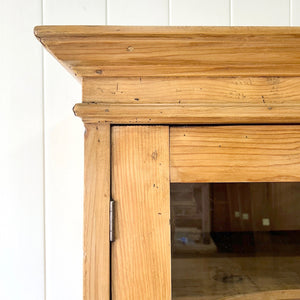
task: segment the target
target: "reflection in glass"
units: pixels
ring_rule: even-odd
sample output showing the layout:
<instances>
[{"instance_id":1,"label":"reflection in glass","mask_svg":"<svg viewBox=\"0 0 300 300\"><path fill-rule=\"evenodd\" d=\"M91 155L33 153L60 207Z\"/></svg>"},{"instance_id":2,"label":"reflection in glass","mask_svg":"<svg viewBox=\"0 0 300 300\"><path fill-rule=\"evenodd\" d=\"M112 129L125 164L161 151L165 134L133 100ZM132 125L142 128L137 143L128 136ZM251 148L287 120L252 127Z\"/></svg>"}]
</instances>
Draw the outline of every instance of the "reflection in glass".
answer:
<instances>
[{"instance_id":1,"label":"reflection in glass","mask_svg":"<svg viewBox=\"0 0 300 300\"><path fill-rule=\"evenodd\" d=\"M220 183L216 184L171 184L172 246L172 289L173 299L221 299L222 297L266 291L300 289L300 183Z\"/></svg>"}]
</instances>

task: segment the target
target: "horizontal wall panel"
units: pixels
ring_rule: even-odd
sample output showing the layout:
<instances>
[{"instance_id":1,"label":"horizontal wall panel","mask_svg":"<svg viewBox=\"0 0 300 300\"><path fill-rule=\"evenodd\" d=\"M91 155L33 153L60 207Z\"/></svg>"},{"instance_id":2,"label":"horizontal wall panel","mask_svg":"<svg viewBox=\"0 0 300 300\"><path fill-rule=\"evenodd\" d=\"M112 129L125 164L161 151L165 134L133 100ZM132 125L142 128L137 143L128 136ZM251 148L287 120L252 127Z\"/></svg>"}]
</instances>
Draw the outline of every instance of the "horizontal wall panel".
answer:
<instances>
[{"instance_id":1,"label":"horizontal wall panel","mask_svg":"<svg viewBox=\"0 0 300 300\"><path fill-rule=\"evenodd\" d=\"M170 130L170 170L171 182L265 182L300 181L300 126L258 126L222 126L200 127L172 127Z\"/></svg>"}]
</instances>

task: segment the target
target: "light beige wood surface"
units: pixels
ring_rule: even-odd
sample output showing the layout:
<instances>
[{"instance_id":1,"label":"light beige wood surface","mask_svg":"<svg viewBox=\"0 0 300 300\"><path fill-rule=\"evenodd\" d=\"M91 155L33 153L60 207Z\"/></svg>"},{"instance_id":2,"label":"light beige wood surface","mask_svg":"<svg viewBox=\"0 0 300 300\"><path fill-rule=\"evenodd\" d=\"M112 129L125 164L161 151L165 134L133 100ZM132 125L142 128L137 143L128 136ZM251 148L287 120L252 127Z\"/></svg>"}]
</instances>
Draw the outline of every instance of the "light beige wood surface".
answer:
<instances>
[{"instance_id":1,"label":"light beige wood surface","mask_svg":"<svg viewBox=\"0 0 300 300\"><path fill-rule=\"evenodd\" d=\"M183 125L188 124L227 124L274 123L300 123L300 105L277 105L267 106L263 104L259 105L247 105L243 104L231 105L222 104L216 105L197 104L199 105L189 104L184 105L180 104L109 104L81 103L75 105L73 110L76 115L82 118L85 123L94 123L99 121L107 123L116 124L179 124Z\"/></svg>"},{"instance_id":2,"label":"light beige wood surface","mask_svg":"<svg viewBox=\"0 0 300 300\"><path fill-rule=\"evenodd\" d=\"M169 154L169 126L132 126L112 127L112 195L116 203L116 239L112 246L112 300L163 300L171 300L171 286L170 211Z\"/></svg>"},{"instance_id":3,"label":"light beige wood surface","mask_svg":"<svg viewBox=\"0 0 300 300\"><path fill-rule=\"evenodd\" d=\"M91 102L123 104L184 104L233 105L248 105L269 106L282 104L289 105L300 104L299 87L300 77L232 77L228 78L216 77L126 77L101 78L88 77L83 79L83 102Z\"/></svg>"},{"instance_id":4,"label":"light beige wood surface","mask_svg":"<svg viewBox=\"0 0 300 300\"><path fill-rule=\"evenodd\" d=\"M251 26L248 27L244 26L240 27L236 26L231 27L225 26L160 26L96 26L66 25L62 26L36 26L34 32L37 37L42 37L55 38L59 37L63 38L67 38L71 36L78 37L86 37L86 38L103 36L114 37L123 37L127 36L138 37L143 37L148 35L156 37L165 38L170 34L176 37L185 37L190 38L194 35L202 36L209 35L222 37L229 34L235 34L242 37L245 33L255 35L268 37L274 35L290 35L299 33L298 28L292 27L278 27L274 26L270 27L257 26L259 27Z\"/></svg>"},{"instance_id":5,"label":"light beige wood surface","mask_svg":"<svg viewBox=\"0 0 300 300\"><path fill-rule=\"evenodd\" d=\"M94 122L98 120L115 124L196 124L271 123L299 123L300 119L299 93L298 88L300 80L298 77L280 78L276 77L230 78L193 78L188 78L92 78L85 78L83 82L83 104L79 104L74 107L76 115L83 117L86 122Z\"/></svg>"},{"instance_id":6,"label":"light beige wood surface","mask_svg":"<svg viewBox=\"0 0 300 300\"><path fill-rule=\"evenodd\" d=\"M84 259L83 272L84 281L83 300L110 300L110 253L109 230L109 212L110 190L110 125L98 124L100 125L86 125L85 142L85 171L84 214Z\"/></svg>"},{"instance_id":7,"label":"light beige wood surface","mask_svg":"<svg viewBox=\"0 0 300 300\"><path fill-rule=\"evenodd\" d=\"M288 27L175 27L167 27L75 26L37 26L35 30L35 35L47 49L51 53L77 77L152 76L249 76L253 75L268 76L300 76L300 29Z\"/></svg>"},{"instance_id":8,"label":"light beige wood surface","mask_svg":"<svg viewBox=\"0 0 300 300\"><path fill-rule=\"evenodd\" d=\"M170 170L171 182L265 182L300 181L300 126L275 126L209 126L187 127L170 127Z\"/></svg>"}]
</instances>

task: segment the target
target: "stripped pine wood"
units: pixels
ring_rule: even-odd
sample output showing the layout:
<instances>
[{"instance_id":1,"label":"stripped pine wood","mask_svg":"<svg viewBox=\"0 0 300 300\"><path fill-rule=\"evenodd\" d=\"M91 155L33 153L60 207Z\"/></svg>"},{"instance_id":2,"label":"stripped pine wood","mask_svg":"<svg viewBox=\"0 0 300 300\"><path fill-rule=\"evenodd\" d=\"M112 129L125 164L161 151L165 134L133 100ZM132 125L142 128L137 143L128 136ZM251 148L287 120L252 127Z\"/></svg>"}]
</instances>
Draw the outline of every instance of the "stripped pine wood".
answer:
<instances>
[{"instance_id":1,"label":"stripped pine wood","mask_svg":"<svg viewBox=\"0 0 300 300\"><path fill-rule=\"evenodd\" d=\"M109 230L109 213L110 191L110 126L101 124L91 125L86 125L85 142L85 181L84 204L84 263L83 267L84 271L84 283L83 300L110 300L110 253Z\"/></svg>"},{"instance_id":2,"label":"stripped pine wood","mask_svg":"<svg viewBox=\"0 0 300 300\"><path fill-rule=\"evenodd\" d=\"M81 26L37 26L35 30L35 35L48 50L77 77L154 76L259 76L300 76L300 28L283 27L279 28L257 27L159 27Z\"/></svg>"},{"instance_id":3,"label":"stripped pine wood","mask_svg":"<svg viewBox=\"0 0 300 300\"><path fill-rule=\"evenodd\" d=\"M76 115L82 118L85 123L89 123L102 122L114 124L206 124L225 124L270 123L300 123L300 105L275 105L269 106L264 103L257 105L247 105L241 104L231 105L221 104L217 105L203 104L150 104L109 104L81 103L75 105L73 110Z\"/></svg>"},{"instance_id":4,"label":"stripped pine wood","mask_svg":"<svg viewBox=\"0 0 300 300\"><path fill-rule=\"evenodd\" d=\"M83 102L91 102L123 104L200 104L206 103L212 105L236 105L245 106L250 104L267 106L277 104L298 104L300 99L299 92L299 83L300 79L297 77L252 77L248 78L240 77L233 78L179 77L175 78L163 77L104 78L87 77L83 79Z\"/></svg>"},{"instance_id":5,"label":"stripped pine wood","mask_svg":"<svg viewBox=\"0 0 300 300\"><path fill-rule=\"evenodd\" d=\"M112 246L112 300L138 300L171 299L171 279L170 196L169 171L169 126L125 126L121 127L113 127L112 132L112 195L116 203L116 239Z\"/></svg>"},{"instance_id":6,"label":"stripped pine wood","mask_svg":"<svg viewBox=\"0 0 300 300\"><path fill-rule=\"evenodd\" d=\"M104 36L117 37L124 37L128 36L137 37L143 37L146 35L163 38L173 35L175 37L185 37L190 38L194 35L202 36L209 35L221 37L231 34L235 34L238 36L242 36L246 34L269 37L273 35L279 35L284 34L288 35L295 34L299 31L294 27L278 27L274 26L270 27L258 26L242 27L236 26L231 27L225 26L149 26L79 26L68 25L64 26L35 26L35 33L38 37L43 36L50 38L67 38L71 36L84 38Z\"/></svg>"},{"instance_id":7,"label":"stripped pine wood","mask_svg":"<svg viewBox=\"0 0 300 300\"><path fill-rule=\"evenodd\" d=\"M171 182L267 182L300 181L300 130L299 126L273 126L221 126L199 127L171 127L170 132L170 170Z\"/></svg>"}]
</instances>

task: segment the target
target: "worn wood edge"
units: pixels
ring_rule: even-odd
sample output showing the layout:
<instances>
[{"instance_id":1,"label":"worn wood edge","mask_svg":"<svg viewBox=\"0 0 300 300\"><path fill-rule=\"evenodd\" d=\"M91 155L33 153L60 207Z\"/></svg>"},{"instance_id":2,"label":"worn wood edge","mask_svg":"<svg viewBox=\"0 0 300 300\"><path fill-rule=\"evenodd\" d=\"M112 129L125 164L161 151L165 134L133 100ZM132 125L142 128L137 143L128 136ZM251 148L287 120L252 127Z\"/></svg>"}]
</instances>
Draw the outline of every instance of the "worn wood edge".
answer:
<instances>
[{"instance_id":1,"label":"worn wood edge","mask_svg":"<svg viewBox=\"0 0 300 300\"><path fill-rule=\"evenodd\" d=\"M113 124L179 124L181 125L196 124L264 124L291 123L296 124L300 123L300 104L288 105L274 105L270 106L262 105L246 105L242 104L230 105L223 104L221 105L177 104L112 104L90 103L79 103L74 106L73 110L75 115L82 118L85 123L95 123L99 122Z\"/></svg>"},{"instance_id":2,"label":"worn wood edge","mask_svg":"<svg viewBox=\"0 0 300 300\"><path fill-rule=\"evenodd\" d=\"M39 38L62 37L72 36L77 37L86 36L84 37L99 36L122 36L126 35L131 36L142 36L146 35L157 36L164 36L177 35L185 37L191 35L209 35L220 36L228 34L244 35L245 34L266 35L283 34L281 35L300 34L300 29L297 27L277 26L273 27L263 26L187 26L110 26L104 25L94 26L62 25L46 26L36 26L34 29L35 36Z\"/></svg>"},{"instance_id":3,"label":"worn wood edge","mask_svg":"<svg viewBox=\"0 0 300 300\"><path fill-rule=\"evenodd\" d=\"M82 84L82 81L83 77L79 76L75 70L74 71L71 65L70 65L66 62L57 58L53 52L51 51L47 45L43 40L38 34L39 29L37 28L42 28L45 26L37 26L35 27L34 28L34 34L37 39L47 51L50 55L60 63L77 81Z\"/></svg>"},{"instance_id":4,"label":"worn wood edge","mask_svg":"<svg viewBox=\"0 0 300 300\"><path fill-rule=\"evenodd\" d=\"M136 77L138 76L151 77L155 76L160 77L189 77L193 76L198 77L233 77L231 76L240 77L267 77L271 76L276 77L300 77L300 68L299 64L287 63L279 64L262 63L257 67L253 67L253 64L225 63L221 65L215 64L205 64L201 66L185 65L184 63L181 65L168 65L167 67L153 64L154 65L124 65L115 66L100 64L102 65L96 64L92 66L82 66L70 67L72 73L73 71L75 77L93 77L98 76L98 78L110 78L118 76L121 77Z\"/></svg>"},{"instance_id":5,"label":"worn wood edge","mask_svg":"<svg viewBox=\"0 0 300 300\"><path fill-rule=\"evenodd\" d=\"M87 124L85 134L84 189L84 228L83 249L84 253L83 266L83 300L110 300L110 252L109 229L109 212L110 190L110 124Z\"/></svg>"}]
</instances>

